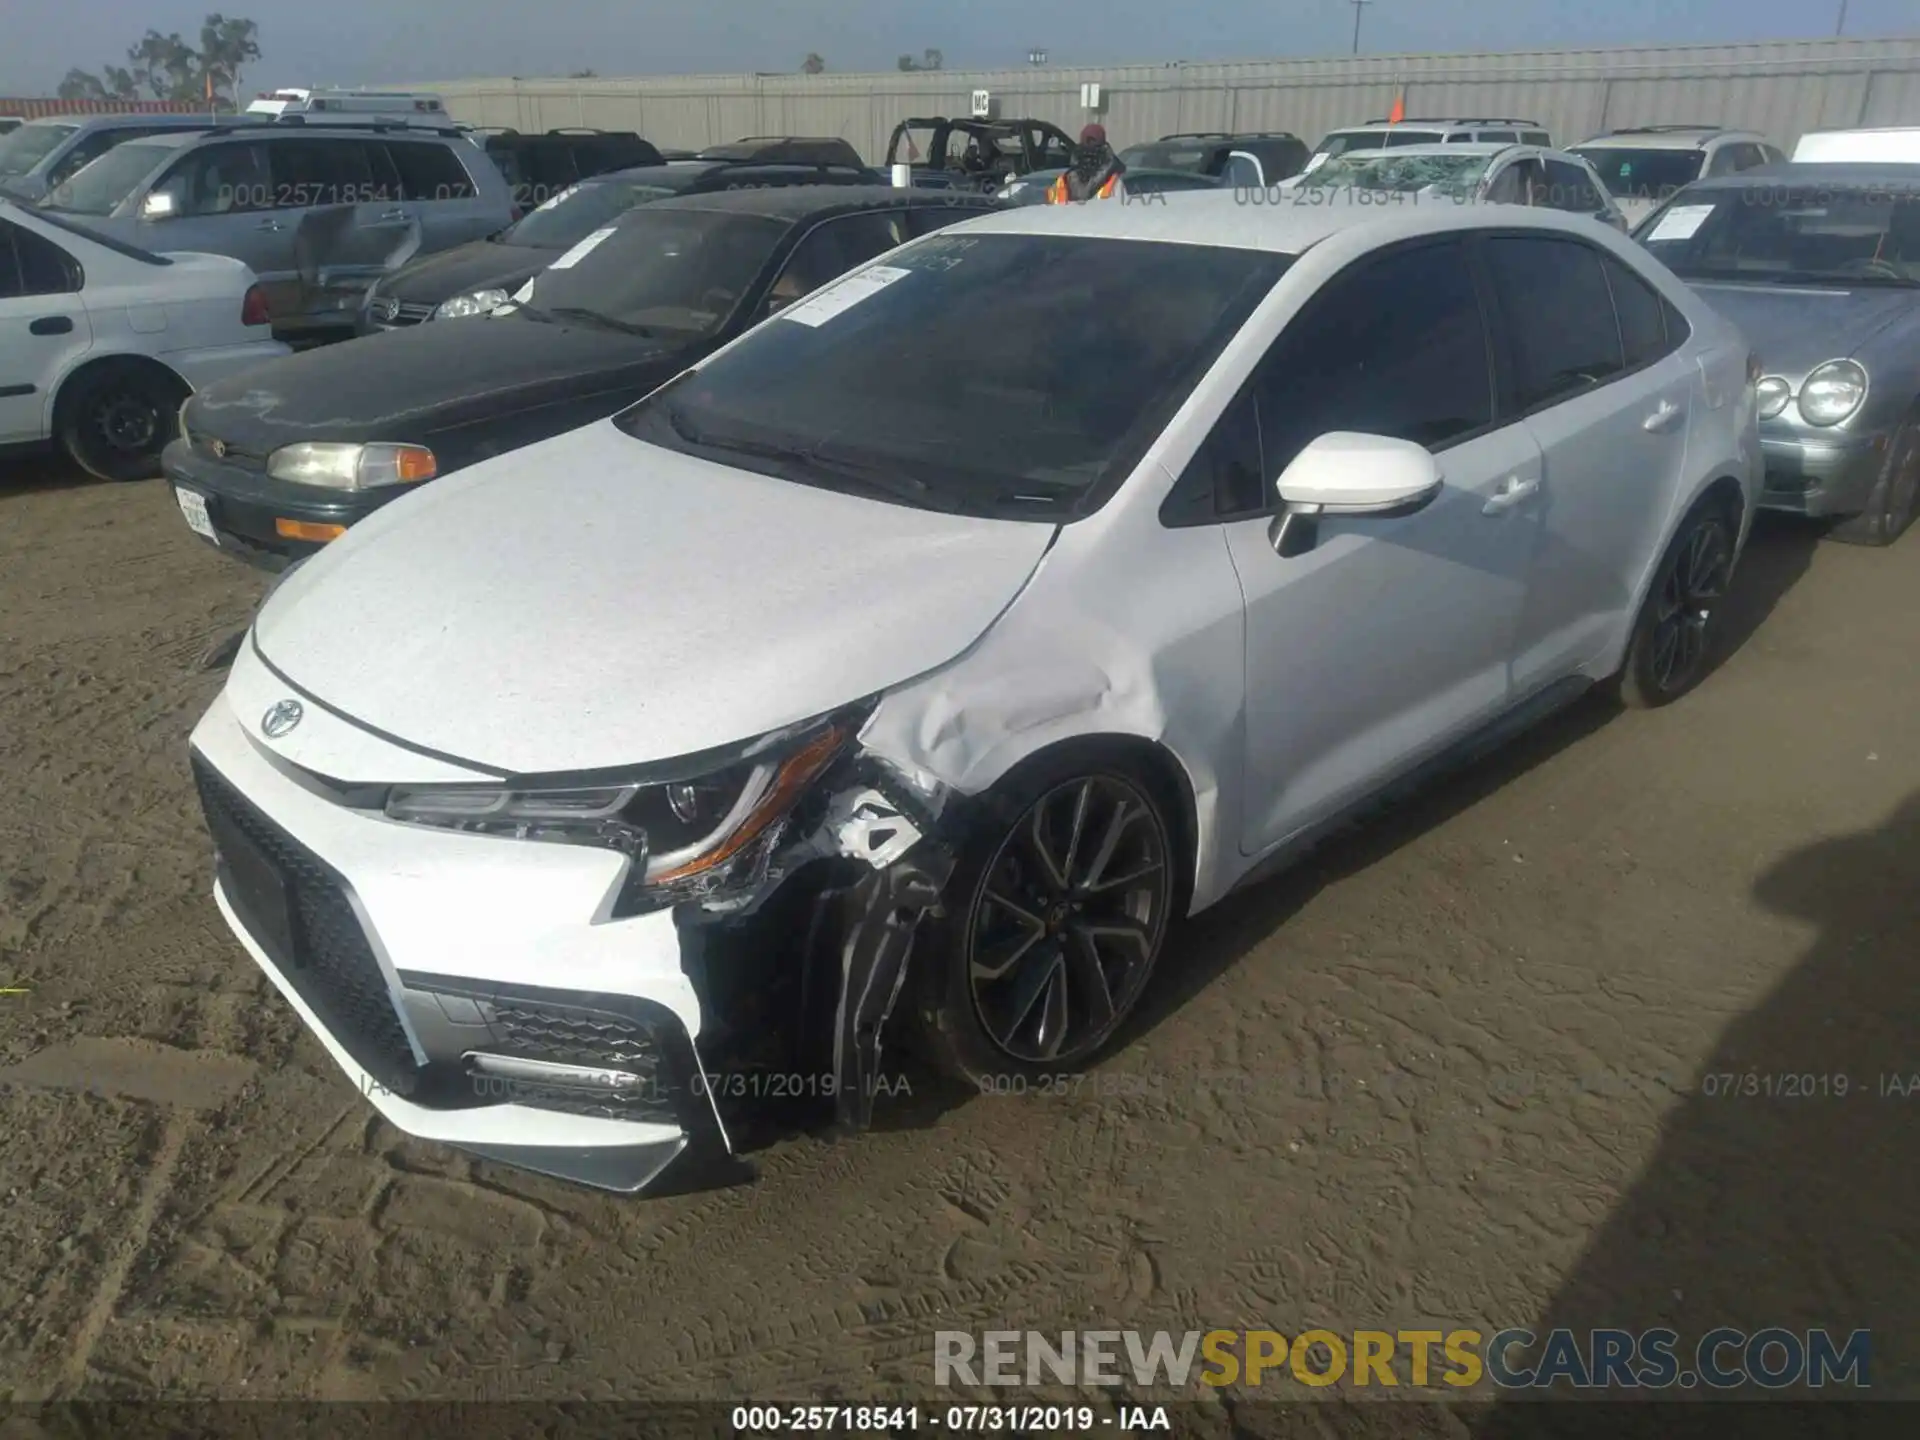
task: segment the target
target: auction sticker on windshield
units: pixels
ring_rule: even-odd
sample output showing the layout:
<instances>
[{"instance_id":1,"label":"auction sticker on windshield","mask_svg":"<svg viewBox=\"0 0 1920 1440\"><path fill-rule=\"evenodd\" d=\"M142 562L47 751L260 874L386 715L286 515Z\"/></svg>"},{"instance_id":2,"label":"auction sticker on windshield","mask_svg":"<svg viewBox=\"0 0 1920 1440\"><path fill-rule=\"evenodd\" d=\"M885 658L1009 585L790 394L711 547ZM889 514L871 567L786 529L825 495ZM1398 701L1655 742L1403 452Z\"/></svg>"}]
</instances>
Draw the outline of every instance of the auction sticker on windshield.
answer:
<instances>
[{"instance_id":1,"label":"auction sticker on windshield","mask_svg":"<svg viewBox=\"0 0 1920 1440\"><path fill-rule=\"evenodd\" d=\"M608 227L593 232L551 263L549 269L567 269L576 265L615 232L615 227Z\"/></svg>"},{"instance_id":2,"label":"auction sticker on windshield","mask_svg":"<svg viewBox=\"0 0 1920 1440\"><path fill-rule=\"evenodd\" d=\"M1694 235L1716 207L1711 204L1674 207L1667 212L1646 238L1649 242L1671 240L1684 240Z\"/></svg>"},{"instance_id":3,"label":"auction sticker on windshield","mask_svg":"<svg viewBox=\"0 0 1920 1440\"><path fill-rule=\"evenodd\" d=\"M829 287L792 305L780 312L781 318L816 327L867 299L876 293L910 274L909 270L893 266L873 266L866 270L843 278Z\"/></svg>"}]
</instances>

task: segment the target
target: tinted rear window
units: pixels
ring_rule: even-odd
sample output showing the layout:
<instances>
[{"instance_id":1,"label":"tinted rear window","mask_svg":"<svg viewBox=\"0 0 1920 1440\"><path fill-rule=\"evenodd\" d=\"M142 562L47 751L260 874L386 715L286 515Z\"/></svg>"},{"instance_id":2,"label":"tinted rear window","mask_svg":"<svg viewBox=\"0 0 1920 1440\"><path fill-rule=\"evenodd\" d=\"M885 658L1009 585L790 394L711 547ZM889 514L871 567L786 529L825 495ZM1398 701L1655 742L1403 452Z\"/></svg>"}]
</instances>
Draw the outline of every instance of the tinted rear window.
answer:
<instances>
[{"instance_id":1,"label":"tinted rear window","mask_svg":"<svg viewBox=\"0 0 1920 1440\"><path fill-rule=\"evenodd\" d=\"M474 182L453 150L448 146L430 143L389 140L386 146L400 177L405 199L430 201L470 198L476 194Z\"/></svg>"}]
</instances>

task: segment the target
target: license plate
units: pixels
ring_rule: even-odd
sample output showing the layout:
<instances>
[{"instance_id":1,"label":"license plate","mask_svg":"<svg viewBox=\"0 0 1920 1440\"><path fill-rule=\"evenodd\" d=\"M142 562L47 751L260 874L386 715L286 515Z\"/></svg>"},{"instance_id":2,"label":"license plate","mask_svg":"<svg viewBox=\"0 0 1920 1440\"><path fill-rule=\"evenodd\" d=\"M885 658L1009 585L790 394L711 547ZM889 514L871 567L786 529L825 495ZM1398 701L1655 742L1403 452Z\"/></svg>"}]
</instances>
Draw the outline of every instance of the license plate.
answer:
<instances>
[{"instance_id":1,"label":"license plate","mask_svg":"<svg viewBox=\"0 0 1920 1440\"><path fill-rule=\"evenodd\" d=\"M257 941L280 965L297 964L293 935L291 896L284 876L250 839L223 815L209 811L209 826L218 852L229 900Z\"/></svg>"},{"instance_id":2,"label":"license plate","mask_svg":"<svg viewBox=\"0 0 1920 1440\"><path fill-rule=\"evenodd\" d=\"M218 544L218 538L210 517L206 499L200 493L184 488L176 487L175 493L179 507L187 523L194 531Z\"/></svg>"}]
</instances>

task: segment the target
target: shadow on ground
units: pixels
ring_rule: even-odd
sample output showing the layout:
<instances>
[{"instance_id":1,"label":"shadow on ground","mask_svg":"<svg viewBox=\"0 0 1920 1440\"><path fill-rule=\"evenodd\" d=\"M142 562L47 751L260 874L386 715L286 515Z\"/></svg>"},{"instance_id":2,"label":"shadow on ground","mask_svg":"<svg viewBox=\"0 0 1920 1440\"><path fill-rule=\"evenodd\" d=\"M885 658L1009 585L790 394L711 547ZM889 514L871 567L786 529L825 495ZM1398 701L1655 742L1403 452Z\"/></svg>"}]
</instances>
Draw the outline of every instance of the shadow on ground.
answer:
<instances>
[{"instance_id":1,"label":"shadow on ground","mask_svg":"<svg viewBox=\"0 0 1920 1440\"><path fill-rule=\"evenodd\" d=\"M1914 795L1877 830L1815 842L1774 866L1755 885L1760 905L1817 932L1806 957L1762 1005L1728 1027L1692 1088L1665 1124L1657 1152L1533 1326L1533 1331L1672 1328L1681 1372L1695 1369L1695 1343L1715 1328L1828 1330L1841 1348L1854 1330L1870 1330L1870 1398L1920 1398L1920 1214L1913 1199L1920 1176L1920 795ZM1494 1409L1476 1433L1484 1440L1558 1433L1557 1425L1585 1423L1565 1407L1517 1403ZM1821 1399L1859 1398L1849 1385L1829 1382ZM1809 1407L1799 1412L1815 1434L1822 1411ZM1703 1383L1668 1395L1716 1394ZM1740 1348L1721 1351L1722 1365L1738 1363ZM1749 1399L1766 1392L1746 1388L1725 1393Z\"/></svg>"}]
</instances>

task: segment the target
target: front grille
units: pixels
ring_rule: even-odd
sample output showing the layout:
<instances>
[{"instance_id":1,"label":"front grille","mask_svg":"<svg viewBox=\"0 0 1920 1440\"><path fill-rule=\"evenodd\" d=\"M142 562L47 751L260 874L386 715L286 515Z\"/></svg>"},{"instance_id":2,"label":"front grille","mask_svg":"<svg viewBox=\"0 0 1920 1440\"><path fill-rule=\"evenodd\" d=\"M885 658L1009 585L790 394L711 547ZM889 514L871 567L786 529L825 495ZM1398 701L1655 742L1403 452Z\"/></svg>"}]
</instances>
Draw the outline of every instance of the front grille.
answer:
<instances>
[{"instance_id":1,"label":"front grille","mask_svg":"<svg viewBox=\"0 0 1920 1440\"><path fill-rule=\"evenodd\" d=\"M368 310L369 317L375 324L385 327L412 325L431 320L437 306L430 303L408 302L399 301L389 297L381 297L370 303Z\"/></svg>"},{"instance_id":2,"label":"front grille","mask_svg":"<svg viewBox=\"0 0 1920 1440\"><path fill-rule=\"evenodd\" d=\"M518 1103L575 1114L632 1121L676 1122L677 1113L658 1038L646 1023L609 1011L490 996L484 1005L494 1038L487 1053L548 1062L616 1069L638 1075L642 1083L626 1091L550 1086L515 1080L509 1098Z\"/></svg>"},{"instance_id":3,"label":"front grille","mask_svg":"<svg viewBox=\"0 0 1920 1440\"><path fill-rule=\"evenodd\" d=\"M210 829L219 844L223 835L237 837L273 873L287 892L285 953L275 954L275 938L250 923L249 928L278 969L337 1042L378 1082L401 1096L413 1094L422 1080L388 985L339 876L265 816L197 755L192 756L192 770ZM222 854L223 881L241 861ZM229 888L229 901L245 914L234 888Z\"/></svg>"}]
</instances>

